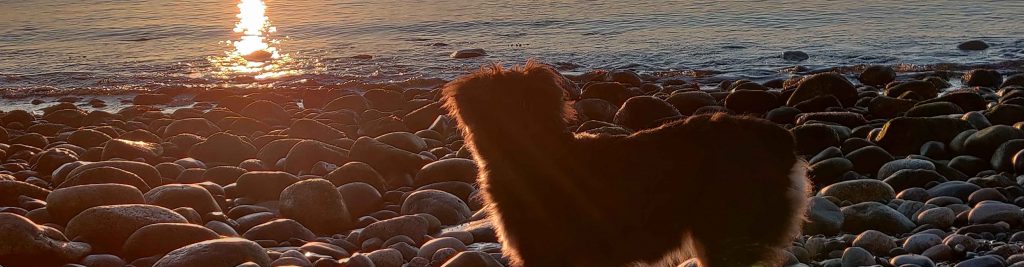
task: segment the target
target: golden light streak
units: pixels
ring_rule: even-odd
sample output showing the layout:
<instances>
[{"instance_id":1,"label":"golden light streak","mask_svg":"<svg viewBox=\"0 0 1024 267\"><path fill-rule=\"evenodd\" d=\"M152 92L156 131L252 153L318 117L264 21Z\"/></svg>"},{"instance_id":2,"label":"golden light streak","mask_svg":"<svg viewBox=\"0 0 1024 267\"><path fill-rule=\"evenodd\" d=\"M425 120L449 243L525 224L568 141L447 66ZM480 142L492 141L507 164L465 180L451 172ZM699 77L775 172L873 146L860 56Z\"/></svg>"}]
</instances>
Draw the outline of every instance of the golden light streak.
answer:
<instances>
[{"instance_id":1,"label":"golden light streak","mask_svg":"<svg viewBox=\"0 0 1024 267\"><path fill-rule=\"evenodd\" d=\"M232 31L241 34L238 40L230 42L234 49L226 52L224 57L212 57L208 58L216 70L214 74L224 78L241 75L250 76L258 80L278 78L302 73L298 70L288 68L296 62L289 55L280 53L273 45L278 42L270 38L270 34L276 32L276 27L271 27L267 13L267 7L263 0L241 0L237 6L240 12L235 16L239 19Z\"/></svg>"}]
</instances>

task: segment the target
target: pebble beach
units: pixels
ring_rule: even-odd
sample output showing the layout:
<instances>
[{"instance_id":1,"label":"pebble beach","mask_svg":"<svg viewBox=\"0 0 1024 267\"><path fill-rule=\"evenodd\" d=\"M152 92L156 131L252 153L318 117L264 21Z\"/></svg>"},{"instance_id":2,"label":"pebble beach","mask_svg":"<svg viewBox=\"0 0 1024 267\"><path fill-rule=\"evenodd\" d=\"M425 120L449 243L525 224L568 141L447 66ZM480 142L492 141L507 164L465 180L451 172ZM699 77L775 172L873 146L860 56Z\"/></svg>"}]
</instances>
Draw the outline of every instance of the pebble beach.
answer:
<instances>
[{"instance_id":1,"label":"pebble beach","mask_svg":"<svg viewBox=\"0 0 1024 267\"><path fill-rule=\"evenodd\" d=\"M342 90L248 90L159 91L131 96L112 111L99 99L85 97L35 98L27 108L0 112L0 266L18 266L506 266L492 225L488 222L476 180L477 167L438 99L438 88L404 88L393 86L362 91ZM642 75L631 71L595 71L567 76L574 84L567 94L578 115L571 131L613 135L628 134L666 118L723 112L764 118L791 130L815 188L802 236L795 238L785 266L1024 266L1024 186L1024 75L979 69L899 75L889 66L866 66L855 73L821 72L760 83L742 80L705 84ZM628 101L637 97L666 102L672 109L644 109L651 101Z\"/></svg>"}]
</instances>

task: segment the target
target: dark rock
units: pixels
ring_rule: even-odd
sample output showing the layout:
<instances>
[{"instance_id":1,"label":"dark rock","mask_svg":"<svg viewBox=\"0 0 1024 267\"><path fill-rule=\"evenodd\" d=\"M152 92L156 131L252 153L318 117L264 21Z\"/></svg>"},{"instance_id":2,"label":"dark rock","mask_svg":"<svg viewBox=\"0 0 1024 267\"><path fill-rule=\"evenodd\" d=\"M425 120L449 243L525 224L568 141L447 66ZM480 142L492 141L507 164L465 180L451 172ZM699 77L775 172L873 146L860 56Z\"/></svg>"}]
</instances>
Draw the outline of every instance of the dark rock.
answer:
<instances>
[{"instance_id":1,"label":"dark rock","mask_svg":"<svg viewBox=\"0 0 1024 267\"><path fill-rule=\"evenodd\" d=\"M425 238L428 232L429 222L422 217L418 216L407 215L379 221L373 223L364 228L358 237L357 243L360 244L367 240L373 239L386 240L396 236L405 236L414 240L417 244L421 244L426 241Z\"/></svg>"},{"instance_id":2,"label":"dark rock","mask_svg":"<svg viewBox=\"0 0 1024 267\"><path fill-rule=\"evenodd\" d=\"M193 146L188 153L189 157L199 160L205 163L209 166L216 166L225 165L236 166L244 160L254 158L257 152L256 148L250 143L238 136L226 133L218 133L210 136L208 139Z\"/></svg>"},{"instance_id":3,"label":"dark rock","mask_svg":"<svg viewBox=\"0 0 1024 267\"><path fill-rule=\"evenodd\" d=\"M808 100L817 96L828 95L836 97L844 106L848 107L853 106L857 99L857 92L853 85L844 77L836 73L822 73L803 78L787 102L787 106L793 106L801 102Z\"/></svg>"},{"instance_id":4,"label":"dark rock","mask_svg":"<svg viewBox=\"0 0 1024 267\"><path fill-rule=\"evenodd\" d=\"M172 251L164 256L152 266L157 267L184 267L197 266L220 267L234 267L247 262L252 262L259 266L270 266L271 260L263 248L255 242L239 238L223 238L221 239L209 240L189 245Z\"/></svg>"},{"instance_id":5,"label":"dark rock","mask_svg":"<svg viewBox=\"0 0 1024 267\"><path fill-rule=\"evenodd\" d=\"M957 48L961 50L967 50L971 51L984 50L990 47L986 42L979 40L969 40L971 41L966 41L958 45Z\"/></svg>"},{"instance_id":6,"label":"dark rock","mask_svg":"<svg viewBox=\"0 0 1024 267\"><path fill-rule=\"evenodd\" d=\"M837 147L841 145L841 141L837 133L830 127L826 125L816 124L809 124L807 125L801 125L790 129L796 141L797 153L803 155L813 155L828 147Z\"/></svg>"},{"instance_id":7,"label":"dark rock","mask_svg":"<svg viewBox=\"0 0 1024 267\"><path fill-rule=\"evenodd\" d=\"M885 96L879 96L873 98L868 104L868 111L874 116L882 118L892 118L898 116L911 109L917 101L901 99Z\"/></svg>"},{"instance_id":8,"label":"dark rock","mask_svg":"<svg viewBox=\"0 0 1024 267\"><path fill-rule=\"evenodd\" d=\"M144 257L163 255L171 251L185 246L204 241L216 239L220 237L216 232L201 226L191 224L173 223L158 223L148 225L138 229L126 240L122 253L127 259L131 260Z\"/></svg>"},{"instance_id":9,"label":"dark rock","mask_svg":"<svg viewBox=\"0 0 1024 267\"><path fill-rule=\"evenodd\" d=\"M144 226L159 223L188 223L185 218L171 210L158 206L135 204L126 204L124 205L112 205L93 207L83 211L69 221L65 233L74 240L81 240L87 242L93 246L96 252L119 252L125 241L136 231Z\"/></svg>"},{"instance_id":10,"label":"dark rock","mask_svg":"<svg viewBox=\"0 0 1024 267\"><path fill-rule=\"evenodd\" d=\"M992 88L998 88L1003 81L1003 76L997 71L989 69L975 69L964 73L963 80L966 85L972 87L976 86Z\"/></svg>"},{"instance_id":11,"label":"dark rock","mask_svg":"<svg viewBox=\"0 0 1024 267\"><path fill-rule=\"evenodd\" d=\"M89 168L70 177L57 186L58 189L82 185L99 184L120 184L132 186L143 192L148 192L151 188L144 180L137 175L131 172L117 168L104 166L104 167Z\"/></svg>"},{"instance_id":12,"label":"dark rock","mask_svg":"<svg viewBox=\"0 0 1024 267\"><path fill-rule=\"evenodd\" d=\"M301 224L291 219L277 219L256 226L246 231L243 235L246 239L253 240L273 240L279 242L284 242L294 238L306 241L314 240L317 236Z\"/></svg>"},{"instance_id":13,"label":"dark rock","mask_svg":"<svg viewBox=\"0 0 1024 267\"><path fill-rule=\"evenodd\" d=\"M618 109L612 104L605 100L597 98L589 98L576 101L573 106L581 120L582 121L593 120L607 122L611 122Z\"/></svg>"},{"instance_id":14,"label":"dark rock","mask_svg":"<svg viewBox=\"0 0 1024 267\"><path fill-rule=\"evenodd\" d=\"M922 188L933 182L946 182L947 178L933 170L921 169L904 169L895 172L889 176L884 178L884 182L890 185L894 190L899 191L911 188L918 187Z\"/></svg>"},{"instance_id":15,"label":"dark rock","mask_svg":"<svg viewBox=\"0 0 1024 267\"><path fill-rule=\"evenodd\" d=\"M1022 214L1021 208L1015 205L992 201L983 201L971 209L967 219L973 224L978 224L1002 222L1006 222L1012 225L1020 225L1024 214Z\"/></svg>"},{"instance_id":16,"label":"dark rock","mask_svg":"<svg viewBox=\"0 0 1024 267\"><path fill-rule=\"evenodd\" d=\"M853 170L854 164L845 158L830 158L814 164L809 167L808 174L809 178L813 183L816 188L824 187L843 180L843 176L848 172Z\"/></svg>"},{"instance_id":17,"label":"dark rock","mask_svg":"<svg viewBox=\"0 0 1024 267\"><path fill-rule=\"evenodd\" d=\"M411 193L405 200L402 205L402 215L408 215L422 213L426 213L432 215L441 221L442 225L452 225L462 223L472 215L466 203L457 197L444 191L434 190L424 190Z\"/></svg>"},{"instance_id":18,"label":"dark rock","mask_svg":"<svg viewBox=\"0 0 1024 267\"><path fill-rule=\"evenodd\" d=\"M800 51L785 51L782 55L782 59L789 61L798 61L796 62L803 61L809 59L809 55L807 53Z\"/></svg>"},{"instance_id":19,"label":"dark rock","mask_svg":"<svg viewBox=\"0 0 1024 267\"><path fill-rule=\"evenodd\" d=\"M341 186L349 183L358 182L369 184L378 190L378 192L383 192L387 190L386 183L379 173L378 173L368 164L360 162L349 162L334 170L325 176L324 178L336 186Z\"/></svg>"},{"instance_id":20,"label":"dark rock","mask_svg":"<svg viewBox=\"0 0 1024 267\"><path fill-rule=\"evenodd\" d=\"M487 55L484 49L476 48L474 49L464 49L455 51L449 55L452 58L460 59L465 58L472 58L479 57Z\"/></svg>"},{"instance_id":21,"label":"dark rock","mask_svg":"<svg viewBox=\"0 0 1024 267\"><path fill-rule=\"evenodd\" d=\"M865 202L844 207L841 209L844 216L843 230L847 232L859 232L872 229L891 234L902 234L910 231L917 226L906 217L890 207L877 202Z\"/></svg>"},{"instance_id":22,"label":"dark rock","mask_svg":"<svg viewBox=\"0 0 1024 267\"><path fill-rule=\"evenodd\" d=\"M1024 140L1020 139L1014 140L1006 141L997 148L992 155L990 163L995 170L1007 172L1013 171L1013 156L1024 149Z\"/></svg>"},{"instance_id":23,"label":"dark rock","mask_svg":"<svg viewBox=\"0 0 1024 267\"><path fill-rule=\"evenodd\" d=\"M171 209L186 207L192 208L201 214L206 214L214 212L221 212L221 209L211 193L202 187L197 185L187 184L169 184L154 188L144 194L147 204L159 206Z\"/></svg>"},{"instance_id":24,"label":"dark rock","mask_svg":"<svg viewBox=\"0 0 1024 267\"><path fill-rule=\"evenodd\" d=\"M934 197L945 196L954 197L962 200L967 199L969 195L980 188L979 186L969 183L961 181L947 181L949 182L944 182L928 189L929 194Z\"/></svg>"},{"instance_id":25,"label":"dark rock","mask_svg":"<svg viewBox=\"0 0 1024 267\"><path fill-rule=\"evenodd\" d=\"M319 235L327 235L339 233L352 229L354 225L348 209L341 195L331 182L321 179L311 179L294 183L283 190L280 195L280 213L283 217L293 219L297 221Z\"/></svg>"},{"instance_id":26,"label":"dark rock","mask_svg":"<svg viewBox=\"0 0 1024 267\"><path fill-rule=\"evenodd\" d=\"M859 173L869 175L874 174L885 164L895 159L894 157L882 148L874 145L860 148L848 153L845 157L853 163L853 170ZM881 179L885 177L877 177Z\"/></svg>"},{"instance_id":27,"label":"dark rock","mask_svg":"<svg viewBox=\"0 0 1024 267\"><path fill-rule=\"evenodd\" d=\"M877 65L868 67L858 76L859 81L864 84L877 87L882 87L891 82L895 80L896 76L896 72L893 68L886 66L881 66Z\"/></svg>"},{"instance_id":28,"label":"dark rock","mask_svg":"<svg viewBox=\"0 0 1024 267\"><path fill-rule=\"evenodd\" d=\"M690 91L688 92L678 92L674 93L667 98L666 101L677 109L682 115L692 115L700 108L708 106L717 106L718 104L716 99L707 92L699 91Z\"/></svg>"},{"instance_id":29,"label":"dark rock","mask_svg":"<svg viewBox=\"0 0 1024 267\"><path fill-rule=\"evenodd\" d=\"M414 181L415 186L421 186L434 183L448 181L458 181L468 183L475 183L477 178L477 167L475 162L471 160L459 158L453 158L436 161L426 165L417 173Z\"/></svg>"},{"instance_id":30,"label":"dark rock","mask_svg":"<svg viewBox=\"0 0 1024 267\"><path fill-rule=\"evenodd\" d=\"M1000 104L984 112L984 114L993 125L1012 125L1024 121L1024 106L1009 104Z\"/></svg>"},{"instance_id":31,"label":"dark rock","mask_svg":"<svg viewBox=\"0 0 1024 267\"><path fill-rule=\"evenodd\" d=\"M670 104L658 98L647 96L637 96L628 99L616 113L613 119L614 123L627 127L634 130L642 130L657 127L666 120L682 117L681 114Z\"/></svg>"},{"instance_id":32,"label":"dark rock","mask_svg":"<svg viewBox=\"0 0 1024 267\"><path fill-rule=\"evenodd\" d=\"M949 161L948 166L970 176L972 176L980 172L993 169L988 161L980 158L968 155L962 155L954 158Z\"/></svg>"},{"instance_id":33,"label":"dark rock","mask_svg":"<svg viewBox=\"0 0 1024 267\"><path fill-rule=\"evenodd\" d=\"M352 218L357 218L368 214L371 212L379 210L383 202L381 194L376 188L368 184L360 182L351 182L338 187L337 189L340 193L343 200Z\"/></svg>"},{"instance_id":34,"label":"dark rock","mask_svg":"<svg viewBox=\"0 0 1024 267\"><path fill-rule=\"evenodd\" d=\"M51 227L37 225L25 217L10 213L0 213L0 239L0 264L8 266L58 266L62 264L76 262L90 252L91 248L89 244L78 242L71 242L59 231Z\"/></svg>"},{"instance_id":35,"label":"dark rock","mask_svg":"<svg viewBox=\"0 0 1024 267\"><path fill-rule=\"evenodd\" d=\"M744 114L763 114L780 106L777 95L768 91L756 90L737 90L730 93L724 100L724 106L729 109ZM747 83L751 85L755 83Z\"/></svg>"},{"instance_id":36,"label":"dark rock","mask_svg":"<svg viewBox=\"0 0 1024 267\"><path fill-rule=\"evenodd\" d=\"M886 203L895 198L895 192L889 185L881 181L872 179L861 179L835 183L823 188L817 195L828 197L833 197L845 201L850 201L851 203L874 202Z\"/></svg>"},{"instance_id":37,"label":"dark rock","mask_svg":"<svg viewBox=\"0 0 1024 267\"><path fill-rule=\"evenodd\" d=\"M163 136L168 137L185 133L194 134L203 137L207 137L221 131L220 127L219 127L208 120L203 118L189 118L187 119L176 120L168 125L164 132Z\"/></svg>"},{"instance_id":38,"label":"dark rock","mask_svg":"<svg viewBox=\"0 0 1024 267\"><path fill-rule=\"evenodd\" d=\"M355 142L350 152L350 158L355 161L363 162L368 164L381 174L389 184L404 185L411 185L413 175L430 160L421 155L400 149L368 137L361 137Z\"/></svg>"},{"instance_id":39,"label":"dark rock","mask_svg":"<svg viewBox=\"0 0 1024 267\"><path fill-rule=\"evenodd\" d=\"M803 226L804 233L810 235L822 234L829 235L838 233L844 220L843 214L838 206L824 198L820 197L812 197L809 202L807 213L807 221Z\"/></svg>"},{"instance_id":40,"label":"dark rock","mask_svg":"<svg viewBox=\"0 0 1024 267\"><path fill-rule=\"evenodd\" d=\"M981 130L975 133L966 139L964 143L964 153L983 159L989 159L1002 144L1010 140L1019 139L1024 139L1024 131L1005 125L995 125Z\"/></svg>"},{"instance_id":41,"label":"dark rock","mask_svg":"<svg viewBox=\"0 0 1024 267\"><path fill-rule=\"evenodd\" d=\"M908 81L896 83L887 88L884 94L889 97L899 97L907 92L913 92L925 99L931 99L937 97L939 92L938 88L936 88L934 84L924 81Z\"/></svg>"},{"instance_id":42,"label":"dark rock","mask_svg":"<svg viewBox=\"0 0 1024 267\"><path fill-rule=\"evenodd\" d=\"M965 112L958 106L949 102L933 102L915 106L906 112L905 116L910 117L931 117L955 114L962 114Z\"/></svg>"},{"instance_id":43,"label":"dark rock","mask_svg":"<svg viewBox=\"0 0 1024 267\"><path fill-rule=\"evenodd\" d=\"M582 91L581 99L594 98L602 99L620 107L626 100L636 95L636 94L621 84L616 82L593 82L585 85Z\"/></svg>"},{"instance_id":44,"label":"dark rock","mask_svg":"<svg viewBox=\"0 0 1024 267\"><path fill-rule=\"evenodd\" d=\"M937 141L945 143L949 142L961 132L972 128L969 123L961 120L950 118L922 118L900 117L887 122L873 142L882 147L894 155L907 155L918 151L925 142L932 141ZM922 131L919 129L930 129L927 131Z\"/></svg>"}]
</instances>

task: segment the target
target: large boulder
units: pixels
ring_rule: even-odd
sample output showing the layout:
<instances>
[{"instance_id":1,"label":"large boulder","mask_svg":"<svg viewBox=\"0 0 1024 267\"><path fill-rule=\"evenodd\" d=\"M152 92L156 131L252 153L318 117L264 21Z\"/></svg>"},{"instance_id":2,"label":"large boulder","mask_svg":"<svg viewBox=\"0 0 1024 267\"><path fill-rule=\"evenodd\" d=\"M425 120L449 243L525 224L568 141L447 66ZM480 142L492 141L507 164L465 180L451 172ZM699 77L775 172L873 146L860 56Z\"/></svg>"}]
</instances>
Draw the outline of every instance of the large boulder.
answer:
<instances>
[{"instance_id":1,"label":"large boulder","mask_svg":"<svg viewBox=\"0 0 1024 267\"><path fill-rule=\"evenodd\" d=\"M218 239L221 236L214 231L202 226L192 224L172 223L157 223L142 227L136 231L126 240L121 254L130 260L145 257L163 255L173 250L192 244L208 240Z\"/></svg>"},{"instance_id":2,"label":"large boulder","mask_svg":"<svg viewBox=\"0 0 1024 267\"><path fill-rule=\"evenodd\" d=\"M884 204L876 202L865 202L848 206L841 208L844 218L844 222L842 227L845 232L861 232L867 230L877 230L892 235L898 235L913 230L916 226L911 220L899 212Z\"/></svg>"},{"instance_id":3,"label":"large boulder","mask_svg":"<svg viewBox=\"0 0 1024 267\"><path fill-rule=\"evenodd\" d=\"M90 168L66 179L64 182L57 186L58 189L81 185L96 184L120 184L132 186L143 192L147 192L151 189L149 185L137 175L133 173L117 168L111 167L100 167L96 168Z\"/></svg>"},{"instance_id":4,"label":"large boulder","mask_svg":"<svg viewBox=\"0 0 1024 267\"><path fill-rule=\"evenodd\" d=\"M74 263L90 253L91 248L88 244L79 242L71 242L59 231L50 227L37 225L25 217L10 213L0 213L0 265L11 266L60 266L67 263Z\"/></svg>"},{"instance_id":5,"label":"large boulder","mask_svg":"<svg viewBox=\"0 0 1024 267\"><path fill-rule=\"evenodd\" d=\"M901 117L889 121L883 127L881 131L873 140L877 145L884 148L894 155L906 155L919 152L922 145L929 141L936 141L944 143L948 143L955 137L962 132L974 128L967 122L962 120L951 118L925 118ZM927 132L920 129L929 129Z\"/></svg>"},{"instance_id":6,"label":"large boulder","mask_svg":"<svg viewBox=\"0 0 1024 267\"><path fill-rule=\"evenodd\" d=\"M19 206L20 202L19 197L23 196L41 200L46 198L51 191L32 184L20 181L12 180L0 179L0 206Z\"/></svg>"},{"instance_id":7,"label":"large boulder","mask_svg":"<svg viewBox=\"0 0 1024 267\"><path fill-rule=\"evenodd\" d=\"M254 158L257 152L256 148L250 143L238 136L226 133L218 133L212 135L204 141L194 145L188 152L188 156L201 161L210 166L229 165L236 166L241 162L247 159Z\"/></svg>"},{"instance_id":8,"label":"large boulder","mask_svg":"<svg viewBox=\"0 0 1024 267\"><path fill-rule=\"evenodd\" d=\"M317 162L324 162L336 165L341 165L349 162L348 151L338 147L316 140L304 140L295 144L289 151L284 160L284 170L291 173L308 173Z\"/></svg>"},{"instance_id":9,"label":"large boulder","mask_svg":"<svg viewBox=\"0 0 1024 267\"><path fill-rule=\"evenodd\" d=\"M164 256L153 265L155 267L191 267L195 266L214 267L233 267L238 266L244 263L251 262L261 267L266 267L270 266L271 260L267 253L259 244L245 239L237 238L224 238L205 241L189 245L172 251Z\"/></svg>"},{"instance_id":10,"label":"large boulder","mask_svg":"<svg viewBox=\"0 0 1024 267\"><path fill-rule=\"evenodd\" d=\"M320 235L328 235L340 233L352 229L354 225L348 209L343 201L342 196L331 182L321 179L312 179L298 182L287 187L280 193L280 212L283 217L293 219Z\"/></svg>"},{"instance_id":11,"label":"large boulder","mask_svg":"<svg viewBox=\"0 0 1024 267\"><path fill-rule=\"evenodd\" d=\"M151 165L142 162L126 161L105 161L101 162L91 162L80 165L74 168L65 175L53 175L53 184L61 184L66 179L71 179L89 170L94 168L111 167L126 171L135 175L146 183L150 188L157 186L162 185L161 175L157 169Z\"/></svg>"},{"instance_id":12,"label":"large boulder","mask_svg":"<svg viewBox=\"0 0 1024 267\"><path fill-rule=\"evenodd\" d=\"M154 188L144 195L147 204L159 206L171 209L183 207L191 208L201 214L206 214L214 212L221 212L221 209L214 197L208 190L200 186L191 184L169 184Z\"/></svg>"},{"instance_id":13,"label":"large boulder","mask_svg":"<svg viewBox=\"0 0 1024 267\"><path fill-rule=\"evenodd\" d=\"M421 186L434 183L448 181L458 181L468 183L475 183L477 178L477 166L475 162L471 160L462 158L451 158L433 162L426 165L416 174L414 182L416 186Z\"/></svg>"},{"instance_id":14,"label":"large boulder","mask_svg":"<svg viewBox=\"0 0 1024 267\"><path fill-rule=\"evenodd\" d=\"M118 184L89 184L57 189L50 193L45 199L47 203L47 211L58 224L66 224L69 220L85 210L94 207L110 205L127 204L145 204L145 200L141 191L134 187L128 185Z\"/></svg>"},{"instance_id":15,"label":"large boulder","mask_svg":"<svg viewBox=\"0 0 1024 267\"><path fill-rule=\"evenodd\" d=\"M204 118L188 118L186 119L176 120L168 125L164 131L163 137L169 137L180 134L187 133L203 137L207 137L222 131L219 127L208 120Z\"/></svg>"},{"instance_id":16,"label":"large boulder","mask_svg":"<svg viewBox=\"0 0 1024 267\"><path fill-rule=\"evenodd\" d=\"M819 193L820 196L833 197L842 200L854 203L871 202L887 203L896 197L895 191L887 183L873 179L860 179L856 180L844 181L832 184L822 189Z\"/></svg>"},{"instance_id":17,"label":"large boulder","mask_svg":"<svg viewBox=\"0 0 1024 267\"><path fill-rule=\"evenodd\" d=\"M853 84L840 74L831 72L818 74L803 78L786 103L787 106L795 106L800 103L814 98L820 96L833 96L840 101L844 107L852 107L858 99L857 92Z\"/></svg>"},{"instance_id":18,"label":"large boulder","mask_svg":"<svg viewBox=\"0 0 1024 267\"><path fill-rule=\"evenodd\" d=\"M317 236L307 228L295 221L290 219L277 219L256 226L246 231L243 235L246 239L253 240L273 240L277 242L284 242L294 238L307 241L313 241Z\"/></svg>"},{"instance_id":19,"label":"large boulder","mask_svg":"<svg viewBox=\"0 0 1024 267\"><path fill-rule=\"evenodd\" d=\"M385 178L388 183L396 185L411 185L413 175L431 160L424 156L395 147L368 137L361 137L354 143L350 152L350 156L351 160L367 163L371 166Z\"/></svg>"},{"instance_id":20,"label":"large boulder","mask_svg":"<svg viewBox=\"0 0 1024 267\"><path fill-rule=\"evenodd\" d=\"M621 125L634 130L642 130L656 127L668 120L682 117L677 109L668 103L658 98L649 96L636 96L627 100L616 113L613 119L614 123Z\"/></svg>"},{"instance_id":21,"label":"large boulder","mask_svg":"<svg viewBox=\"0 0 1024 267\"><path fill-rule=\"evenodd\" d=\"M408 196L402 204L401 213L405 215L424 213L432 215L441 221L442 225L452 225L462 223L473 214L466 203L457 197L449 193L438 190L429 189L414 192Z\"/></svg>"},{"instance_id":22,"label":"large boulder","mask_svg":"<svg viewBox=\"0 0 1024 267\"><path fill-rule=\"evenodd\" d=\"M137 230L147 225L158 223L188 223L187 219L172 210L157 206L137 204L126 204L124 205L109 205L90 208L80 213L68 222L65 233L74 240L81 240L93 245L97 252L119 252L125 241Z\"/></svg>"},{"instance_id":23,"label":"large boulder","mask_svg":"<svg viewBox=\"0 0 1024 267\"><path fill-rule=\"evenodd\" d=\"M364 241L372 239L387 240L396 236L404 236L410 238L417 244L421 244L426 241L430 223L428 220L420 216L406 215L384 220L378 221L371 224L364 228L358 237L357 244L362 244Z\"/></svg>"}]
</instances>

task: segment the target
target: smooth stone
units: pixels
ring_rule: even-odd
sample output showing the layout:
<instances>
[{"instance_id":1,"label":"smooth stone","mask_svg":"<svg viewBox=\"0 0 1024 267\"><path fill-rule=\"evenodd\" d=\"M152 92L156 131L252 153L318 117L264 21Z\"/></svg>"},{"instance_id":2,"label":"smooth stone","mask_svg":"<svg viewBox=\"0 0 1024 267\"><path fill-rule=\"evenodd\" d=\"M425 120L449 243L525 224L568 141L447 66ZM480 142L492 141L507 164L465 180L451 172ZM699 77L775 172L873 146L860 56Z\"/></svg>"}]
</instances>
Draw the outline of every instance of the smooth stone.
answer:
<instances>
[{"instance_id":1,"label":"smooth stone","mask_svg":"<svg viewBox=\"0 0 1024 267\"><path fill-rule=\"evenodd\" d=\"M317 236L311 231L296 221L289 219L277 219L256 226L246 231L243 235L246 239L253 240L273 240L279 242L285 242L292 238L296 238L307 241L313 241Z\"/></svg>"},{"instance_id":2,"label":"smooth stone","mask_svg":"<svg viewBox=\"0 0 1024 267\"><path fill-rule=\"evenodd\" d=\"M893 238L886 234L875 230L866 230L858 235L852 242L852 246L864 248L876 255L884 255L897 246Z\"/></svg>"},{"instance_id":3,"label":"smooth stone","mask_svg":"<svg viewBox=\"0 0 1024 267\"><path fill-rule=\"evenodd\" d=\"M870 179L861 179L835 183L824 188L818 193L819 196L830 197L834 197L838 199L851 202L855 204L865 202L874 202L887 203L896 197L895 191L889 185L882 181Z\"/></svg>"},{"instance_id":4,"label":"smooth stone","mask_svg":"<svg viewBox=\"0 0 1024 267\"><path fill-rule=\"evenodd\" d=\"M467 250L466 246L460 241L454 238L448 237L442 237L433 239L423 244L420 248L419 252L417 256L427 258L432 257L437 251L445 248L449 248L454 249L459 252Z\"/></svg>"},{"instance_id":5,"label":"smooth stone","mask_svg":"<svg viewBox=\"0 0 1024 267\"><path fill-rule=\"evenodd\" d=\"M475 183L477 178L477 173L478 169L476 163L472 160L460 158L452 158L440 160L424 165L416 174L414 181L415 186L421 186L434 183L448 181L458 181L468 183Z\"/></svg>"},{"instance_id":6,"label":"smooth stone","mask_svg":"<svg viewBox=\"0 0 1024 267\"><path fill-rule=\"evenodd\" d=\"M409 215L421 213L426 213L432 215L441 221L441 225L452 225L462 223L472 215L472 213L466 203L457 197L447 192L436 190L424 190L417 191L409 195L402 204L401 213L404 215Z\"/></svg>"},{"instance_id":7,"label":"smooth stone","mask_svg":"<svg viewBox=\"0 0 1024 267\"><path fill-rule=\"evenodd\" d=\"M876 202L866 202L840 208L844 216L843 230L847 232L859 232L872 229L881 231L890 234L902 234L910 231L917 226L905 216L887 205Z\"/></svg>"},{"instance_id":8,"label":"smooth stone","mask_svg":"<svg viewBox=\"0 0 1024 267\"><path fill-rule=\"evenodd\" d=\"M384 203L381 194L372 186L368 184L360 182L352 182L338 187L337 190L341 196L352 217L359 217L370 213L379 210L383 203Z\"/></svg>"},{"instance_id":9,"label":"smooth stone","mask_svg":"<svg viewBox=\"0 0 1024 267\"><path fill-rule=\"evenodd\" d=\"M116 184L89 184L57 189L47 195L45 199L47 203L46 209L56 222L63 225L83 211L90 208L100 206L124 204L146 204L143 193L136 188L128 185Z\"/></svg>"},{"instance_id":10,"label":"smooth stone","mask_svg":"<svg viewBox=\"0 0 1024 267\"><path fill-rule=\"evenodd\" d=\"M293 219L318 234L325 235L340 233L354 228L354 223L342 195L331 182L323 179L311 179L298 182L287 187L280 193L280 213L283 217Z\"/></svg>"},{"instance_id":11,"label":"smooth stone","mask_svg":"<svg viewBox=\"0 0 1024 267\"><path fill-rule=\"evenodd\" d=\"M208 240L218 239L220 235L214 231L198 225L177 223L158 223L145 226L136 231L126 240L122 251L122 255L131 260L144 257L163 255L173 250L192 244Z\"/></svg>"},{"instance_id":12,"label":"smooth stone","mask_svg":"<svg viewBox=\"0 0 1024 267\"><path fill-rule=\"evenodd\" d=\"M253 145L243 139L239 136L223 132L211 135L205 140L192 146L188 152L188 156L203 162L210 166L236 166L243 161L247 159L255 158L257 151Z\"/></svg>"},{"instance_id":13,"label":"smooth stone","mask_svg":"<svg viewBox=\"0 0 1024 267\"><path fill-rule=\"evenodd\" d=\"M365 227L359 235L357 243L361 243L367 240L375 238L382 240L387 240L395 236L405 236L413 239L417 244L421 244L426 241L424 237L428 234L429 223L426 219L420 216L406 215L375 222Z\"/></svg>"},{"instance_id":14,"label":"smooth stone","mask_svg":"<svg viewBox=\"0 0 1024 267\"><path fill-rule=\"evenodd\" d=\"M931 247L942 243L942 238L934 234L923 233L919 233L911 236L906 239L902 245L903 249L910 253L915 254L921 254L926 250Z\"/></svg>"},{"instance_id":15,"label":"smooth stone","mask_svg":"<svg viewBox=\"0 0 1024 267\"><path fill-rule=\"evenodd\" d=\"M926 257L921 255L906 254L894 257L890 259L890 263L893 266L898 266L902 267L907 266L930 267L935 267L934 262L930 259Z\"/></svg>"},{"instance_id":16,"label":"smooth stone","mask_svg":"<svg viewBox=\"0 0 1024 267\"><path fill-rule=\"evenodd\" d=\"M145 226L158 223L188 223L187 219L174 211L158 206L138 204L125 204L123 205L110 205L94 207L84 210L68 222L65 230L65 234L75 240L81 240L87 242L93 246L96 252L119 252L126 240L136 231Z\"/></svg>"},{"instance_id":17,"label":"smooth stone","mask_svg":"<svg viewBox=\"0 0 1024 267\"><path fill-rule=\"evenodd\" d=\"M944 207L936 207L923 211L917 215L916 219L917 223L923 225L927 224L939 228L947 228L953 225L956 218L956 215L952 209Z\"/></svg>"},{"instance_id":18,"label":"smooth stone","mask_svg":"<svg viewBox=\"0 0 1024 267\"><path fill-rule=\"evenodd\" d=\"M60 264L76 262L91 252L90 244L79 242L71 242L59 230L46 226L37 225L28 219L19 215L8 213L0 213L0 260L0 264L7 266L60 266Z\"/></svg>"},{"instance_id":19,"label":"smooth stone","mask_svg":"<svg viewBox=\"0 0 1024 267\"><path fill-rule=\"evenodd\" d=\"M217 267L234 267L247 262L252 262L259 266L270 266L271 260L263 248L253 241L237 238L225 238L205 241L193 244L174 250L167 254L154 264L153 267L189 267L194 266Z\"/></svg>"},{"instance_id":20,"label":"smooth stone","mask_svg":"<svg viewBox=\"0 0 1024 267\"><path fill-rule=\"evenodd\" d=\"M916 169L929 170L935 170L936 168L934 164L926 160L918 159L896 159L898 160L891 161L881 166L876 177L882 178L886 178L900 170Z\"/></svg>"},{"instance_id":21,"label":"smooth stone","mask_svg":"<svg viewBox=\"0 0 1024 267\"><path fill-rule=\"evenodd\" d=\"M1024 220L1024 213L1022 213L1021 208L1015 205L993 201L983 201L977 204L970 212L968 216L969 223L978 224L1002 222L1006 222L1012 225L1020 225L1023 218Z\"/></svg>"},{"instance_id":22,"label":"smooth stone","mask_svg":"<svg viewBox=\"0 0 1024 267\"><path fill-rule=\"evenodd\" d=\"M864 249L859 247L851 247L845 249L842 254L841 261L841 267L855 267L875 265L874 257L871 253Z\"/></svg>"},{"instance_id":23,"label":"smooth stone","mask_svg":"<svg viewBox=\"0 0 1024 267\"><path fill-rule=\"evenodd\" d=\"M201 186L190 184L169 184L154 188L144 194L147 204L159 206L171 209L182 207L188 207L194 209L201 214L205 214L215 212L221 212L221 208L210 192Z\"/></svg>"}]
</instances>

